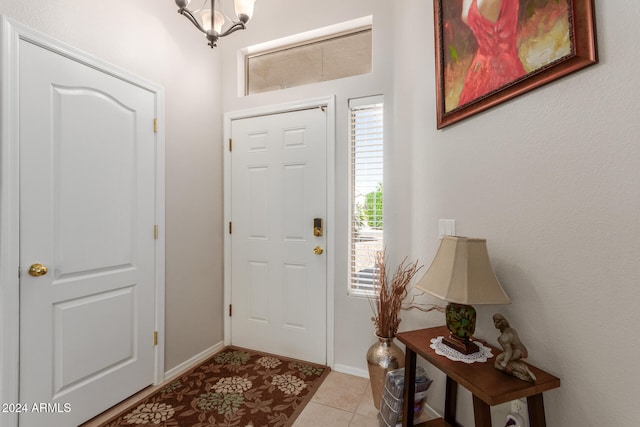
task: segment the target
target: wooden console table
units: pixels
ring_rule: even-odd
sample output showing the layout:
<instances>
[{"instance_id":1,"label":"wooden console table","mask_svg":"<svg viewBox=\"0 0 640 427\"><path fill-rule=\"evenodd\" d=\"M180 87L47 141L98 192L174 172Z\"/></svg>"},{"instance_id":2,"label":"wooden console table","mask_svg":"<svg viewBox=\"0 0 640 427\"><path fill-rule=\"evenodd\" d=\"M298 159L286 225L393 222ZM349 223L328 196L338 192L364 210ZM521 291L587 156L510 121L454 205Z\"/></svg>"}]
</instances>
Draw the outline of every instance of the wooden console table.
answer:
<instances>
[{"instance_id":1,"label":"wooden console table","mask_svg":"<svg viewBox=\"0 0 640 427\"><path fill-rule=\"evenodd\" d=\"M430 347L431 339L450 334L446 326L398 333L397 339L406 346L405 379L403 410L403 426L413 426L415 388L412 386L415 382L416 355L419 355L447 375L444 419L431 420L421 424L422 427L436 427L459 426L455 420L457 401L457 387L459 383L473 394L475 427L492 427L490 406L499 404L526 397L529 411L529 423L531 427L545 427L546 425L542 392L560 387L560 379L529 364L530 369L536 376L535 384L523 381L494 369L495 356L501 352L490 345L484 344L492 349L493 357L486 362L469 364L450 360L444 356L437 355Z\"/></svg>"}]
</instances>

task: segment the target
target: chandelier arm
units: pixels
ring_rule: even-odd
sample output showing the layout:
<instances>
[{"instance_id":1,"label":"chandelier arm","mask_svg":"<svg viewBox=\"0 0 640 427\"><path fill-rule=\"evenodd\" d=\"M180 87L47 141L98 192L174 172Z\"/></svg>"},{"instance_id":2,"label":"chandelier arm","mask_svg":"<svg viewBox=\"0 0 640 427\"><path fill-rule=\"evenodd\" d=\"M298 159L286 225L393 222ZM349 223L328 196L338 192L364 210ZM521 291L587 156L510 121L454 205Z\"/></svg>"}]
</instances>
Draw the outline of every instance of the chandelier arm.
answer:
<instances>
[{"instance_id":1,"label":"chandelier arm","mask_svg":"<svg viewBox=\"0 0 640 427\"><path fill-rule=\"evenodd\" d=\"M244 30L246 27L244 23L242 22L236 22L236 23L220 34L219 33L219 37L224 37L236 31L240 30Z\"/></svg>"},{"instance_id":2,"label":"chandelier arm","mask_svg":"<svg viewBox=\"0 0 640 427\"><path fill-rule=\"evenodd\" d=\"M178 10L178 13L184 16L200 31L206 34L207 33L206 31L200 24L197 20L192 13L192 12L187 9L183 8Z\"/></svg>"}]
</instances>

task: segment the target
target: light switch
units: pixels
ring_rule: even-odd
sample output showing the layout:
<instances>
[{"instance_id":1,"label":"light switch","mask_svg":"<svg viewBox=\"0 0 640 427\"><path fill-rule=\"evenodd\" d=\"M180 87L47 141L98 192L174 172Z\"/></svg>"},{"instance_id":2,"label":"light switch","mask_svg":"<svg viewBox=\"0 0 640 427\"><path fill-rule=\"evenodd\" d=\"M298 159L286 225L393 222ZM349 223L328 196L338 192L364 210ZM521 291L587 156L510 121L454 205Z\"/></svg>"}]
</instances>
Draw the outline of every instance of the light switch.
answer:
<instances>
[{"instance_id":1,"label":"light switch","mask_svg":"<svg viewBox=\"0 0 640 427\"><path fill-rule=\"evenodd\" d=\"M441 238L444 236L454 236L456 235L455 228L455 219L440 219L439 222L439 237Z\"/></svg>"}]
</instances>

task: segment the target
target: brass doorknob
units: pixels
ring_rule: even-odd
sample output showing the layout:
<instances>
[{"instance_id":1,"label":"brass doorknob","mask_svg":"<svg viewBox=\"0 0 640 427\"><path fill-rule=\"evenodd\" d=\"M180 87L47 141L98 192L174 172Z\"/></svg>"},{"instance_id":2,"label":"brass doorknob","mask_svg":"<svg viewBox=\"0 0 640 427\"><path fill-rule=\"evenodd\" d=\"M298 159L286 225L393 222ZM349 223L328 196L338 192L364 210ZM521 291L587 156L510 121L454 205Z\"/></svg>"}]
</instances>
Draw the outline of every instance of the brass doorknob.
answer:
<instances>
[{"instance_id":1,"label":"brass doorknob","mask_svg":"<svg viewBox=\"0 0 640 427\"><path fill-rule=\"evenodd\" d=\"M37 277L42 276L48 273L48 268L40 263L36 263L31 265L28 272L30 276Z\"/></svg>"},{"instance_id":2,"label":"brass doorknob","mask_svg":"<svg viewBox=\"0 0 640 427\"><path fill-rule=\"evenodd\" d=\"M314 254L319 255L320 255L324 252L322 247L320 246L316 246L313 250Z\"/></svg>"}]
</instances>

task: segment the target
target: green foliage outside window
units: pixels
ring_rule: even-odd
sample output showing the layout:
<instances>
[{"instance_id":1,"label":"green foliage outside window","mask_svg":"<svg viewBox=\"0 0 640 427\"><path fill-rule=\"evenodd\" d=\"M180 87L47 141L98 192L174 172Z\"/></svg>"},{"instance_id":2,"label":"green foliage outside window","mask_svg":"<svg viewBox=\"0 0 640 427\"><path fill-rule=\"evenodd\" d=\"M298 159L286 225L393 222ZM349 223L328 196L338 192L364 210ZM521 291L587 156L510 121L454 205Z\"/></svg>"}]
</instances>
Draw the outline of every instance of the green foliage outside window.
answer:
<instances>
[{"instance_id":1,"label":"green foliage outside window","mask_svg":"<svg viewBox=\"0 0 640 427\"><path fill-rule=\"evenodd\" d=\"M376 190L365 195L364 216L369 227L373 229L383 229L383 184L379 183Z\"/></svg>"}]
</instances>

